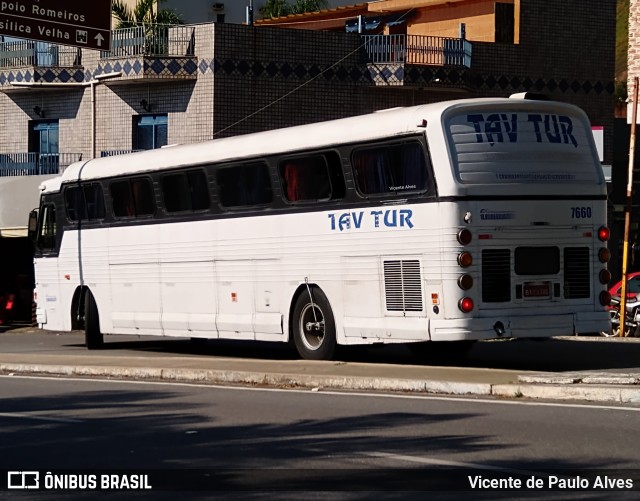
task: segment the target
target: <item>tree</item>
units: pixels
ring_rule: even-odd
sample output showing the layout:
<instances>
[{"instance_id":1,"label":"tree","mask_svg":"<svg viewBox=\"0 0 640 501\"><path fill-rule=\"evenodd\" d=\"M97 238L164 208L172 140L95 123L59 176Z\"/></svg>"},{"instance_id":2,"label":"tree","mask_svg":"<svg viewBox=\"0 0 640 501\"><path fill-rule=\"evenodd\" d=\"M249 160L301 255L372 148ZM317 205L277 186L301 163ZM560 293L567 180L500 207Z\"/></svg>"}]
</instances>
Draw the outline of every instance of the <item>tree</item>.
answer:
<instances>
[{"instance_id":1,"label":"tree","mask_svg":"<svg viewBox=\"0 0 640 501\"><path fill-rule=\"evenodd\" d=\"M112 15L117 19L116 29L129 28L144 25L168 25L183 24L183 20L179 14L173 10L169 9L161 9L157 8L159 3L167 0L137 0L136 6L132 10L120 0L114 0L112 4Z\"/></svg>"},{"instance_id":2,"label":"tree","mask_svg":"<svg viewBox=\"0 0 640 501\"><path fill-rule=\"evenodd\" d=\"M291 14L291 7L286 0L268 0L259 10L260 14L263 19L270 18L285 16Z\"/></svg>"},{"instance_id":3,"label":"tree","mask_svg":"<svg viewBox=\"0 0 640 501\"><path fill-rule=\"evenodd\" d=\"M328 0L296 0L295 4L291 7L293 15L294 14L309 12L314 12L319 11L323 9L328 8Z\"/></svg>"},{"instance_id":4,"label":"tree","mask_svg":"<svg viewBox=\"0 0 640 501\"><path fill-rule=\"evenodd\" d=\"M287 0L268 0L260 10L260 14L263 19L285 16L291 14L297 14L318 11L328 7L328 0L296 0L293 5L289 4Z\"/></svg>"}]
</instances>

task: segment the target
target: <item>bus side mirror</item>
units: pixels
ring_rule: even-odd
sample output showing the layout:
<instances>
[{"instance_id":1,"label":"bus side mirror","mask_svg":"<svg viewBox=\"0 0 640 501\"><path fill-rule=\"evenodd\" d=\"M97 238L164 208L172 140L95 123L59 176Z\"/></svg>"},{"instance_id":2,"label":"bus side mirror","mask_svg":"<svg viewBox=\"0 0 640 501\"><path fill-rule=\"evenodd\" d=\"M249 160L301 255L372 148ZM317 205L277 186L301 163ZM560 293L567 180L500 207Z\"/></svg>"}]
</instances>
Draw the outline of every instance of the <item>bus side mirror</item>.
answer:
<instances>
[{"instance_id":1,"label":"bus side mirror","mask_svg":"<svg viewBox=\"0 0 640 501\"><path fill-rule=\"evenodd\" d=\"M38 209L34 209L29 213L28 228L28 236L31 241L35 243L37 231L38 217Z\"/></svg>"}]
</instances>

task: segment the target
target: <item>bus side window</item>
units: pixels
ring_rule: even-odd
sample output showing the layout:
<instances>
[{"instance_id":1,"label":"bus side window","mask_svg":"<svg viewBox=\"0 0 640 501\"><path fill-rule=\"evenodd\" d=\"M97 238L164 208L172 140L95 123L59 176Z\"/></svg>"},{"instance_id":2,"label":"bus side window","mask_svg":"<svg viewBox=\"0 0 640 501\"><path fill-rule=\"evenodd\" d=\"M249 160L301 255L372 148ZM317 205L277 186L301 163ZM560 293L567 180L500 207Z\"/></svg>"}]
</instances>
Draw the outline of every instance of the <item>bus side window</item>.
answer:
<instances>
[{"instance_id":1,"label":"bus side window","mask_svg":"<svg viewBox=\"0 0 640 501\"><path fill-rule=\"evenodd\" d=\"M104 219L105 215L104 199L101 185L96 183L79 186L70 186L65 189L65 204L68 219L72 221Z\"/></svg>"},{"instance_id":2,"label":"bus side window","mask_svg":"<svg viewBox=\"0 0 640 501\"><path fill-rule=\"evenodd\" d=\"M111 193L114 216L118 218L128 217L132 217L135 215L133 198L130 190L129 181L115 181L110 186L110 193Z\"/></svg>"},{"instance_id":3,"label":"bus side window","mask_svg":"<svg viewBox=\"0 0 640 501\"><path fill-rule=\"evenodd\" d=\"M135 216L148 215L152 215L155 211L155 206L152 186L148 178L136 178L131 180L131 185L135 209Z\"/></svg>"},{"instance_id":4,"label":"bus side window","mask_svg":"<svg viewBox=\"0 0 640 501\"><path fill-rule=\"evenodd\" d=\"M130 180L114 181L110 186L114 216L118 218L123 218L136 216L151 215L155 212L155 206L153 198L153 190L149 178L135 178Z\"/></svg>"},{"instance_id":5,"label":"bus side window","mask_svg":"<svg viewBox=\"0 0 640 501\"><path fill-rule=\"evenodd\" d=\"M352 156L354 175L358 189L363 195L381 195L406 192L420 192L427 189L427 169L426 158L421 145L417 142L407 142L407 143L383 145L355 150Z\"/></svg>"},{"instance_id":6,"label":"bus side window","mask_svg":"<svg viewBox=\"0 0 640 501\"><path fill-rule=\"evenodd\" d=\"M43 252L50 252L55 250L56 242L56 215L55 206L52 204L47 204L42 206L40 212L39 223L37 232L36 243L38 249Z\"/></svg>"},{"instance_id":7,"label":"bus side window","mask_svg":"<svg viewBox=\"0 0 640 501\"><path fill-rule=\"evenodd\" d=\"M195 170L184 173L167 174L161 178L161 186L165 208L167 212L195 211L208 209L210 205L210 199L208 189L206 176L202 170Z\"/></svg>"},{"instance_id":8,"label":"bus side window","mask_svg":"<svg viewBox=\"0 0 640 501\"><path fill-rule=\"evenodd\" d=\"M289 158L279 163L279 173L285 198L290 202L305 201L314 201L343 198L345 190L342 169L338 155L334 151L323 154L316 154L312 156Z\"/></svg>"},{"instance_id":9,"label":"bus side window","mask_svg":"<svg viewBox=\"0 0 640 501\"><path fill-rule=\"evenodd\" d=\"M273 198L268 167L265 163L253 163L255 164L238 165L221 168L216 171L216 180L219 190L220 202L222 206L227 208L247 206L264 205L269 204Z\"/></svg>"}]
</instances>

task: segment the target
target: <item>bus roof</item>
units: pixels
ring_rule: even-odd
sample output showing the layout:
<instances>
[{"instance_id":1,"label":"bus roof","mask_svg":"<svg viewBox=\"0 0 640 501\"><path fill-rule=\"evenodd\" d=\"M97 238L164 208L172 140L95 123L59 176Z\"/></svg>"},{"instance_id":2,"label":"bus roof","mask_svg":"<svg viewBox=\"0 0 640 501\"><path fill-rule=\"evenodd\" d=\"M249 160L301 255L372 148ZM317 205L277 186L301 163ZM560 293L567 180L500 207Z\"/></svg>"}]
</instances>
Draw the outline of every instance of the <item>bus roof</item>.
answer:
<instances>
[{"instance_id":1,"label":"bus roof","mask_svg":"<svg viewBox=\"0 0 640 501\"><path fill-rule=\"evenodd\" d=\"M154 171L184 166L218 163L332 146L348 143L354 143L425 132L424 121L441 123L443 113L456 108L508 107L515 110L523 110L545 107L581 115L586 119L584 112L575 106L563 103L515 98L477 98L434 103L379 111L364 115L206 141L198 143L171 146L153 150L76 162L65 169L62 175L44 182L41 186L42 192L57 192L63 183Z\"/></svg>"}]
</instances>

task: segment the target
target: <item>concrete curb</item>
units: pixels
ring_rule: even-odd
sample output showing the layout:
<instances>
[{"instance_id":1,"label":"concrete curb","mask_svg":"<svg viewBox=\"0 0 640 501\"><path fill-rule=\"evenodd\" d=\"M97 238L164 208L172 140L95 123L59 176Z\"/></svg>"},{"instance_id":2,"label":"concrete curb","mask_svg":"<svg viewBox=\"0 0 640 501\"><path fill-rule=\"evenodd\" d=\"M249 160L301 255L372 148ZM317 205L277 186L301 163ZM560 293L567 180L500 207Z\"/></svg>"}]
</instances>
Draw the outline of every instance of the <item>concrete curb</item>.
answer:
<instances>
[{"instance_id":1,"label":"concrete curb","mask_svg":"<svg viewBox=\"0 0 640 501\"><path fill-rule=\"evenodd\" d=\"M217 384L240 384L256 386L268 386L293 388L358 390L403 392L454 395L466 395L557 400L577 400L613 403L640 403L640 386L627 385L575 384L581 380L574 375L562 376L553 375L553 382L548 378L543 380L545 384L523 382L514 384L496 384L389 378L379 378L352 376L327 376L269 373L261 372L160 368L136 368L93 366L78 366L2 363L0 367L0 374L40 374L76 377L101 377L128 380L146 380ZM542 381L542 375L521 378Z\"/></svg>"},{"instance_id":2,"label":"concrete curb","mask_svg":"<svg viewBox=\"0 0 640 501\"><path fill-rule=\"evenodd\" d=\"M101 377L143 380L178 381L183 382L218 384L242 384L287 387L364 390L414 392L460 395L491 395L491 384L424 380L379 378L352 376L331 376L284 374L257 372L163 368L133 368L94 366L74 366L31 364L20 364L2 363L0 367L0 373L39 374L86 377Z\"/></svg>"},{"instance_id":3,"label":"concrete curb","mask_svg":"<svg viewBox=\"0 0 640 501\"><path fill-rule=\"evenodd\" d=\"M577 400L597 402L632 404L640 404L640 387L594 385L576 384L571 385L549 384L540 385L532 384L513 384L509 385L492 385L492 395L502 397L559 400Z\"/></svg>"}]
</instances>

